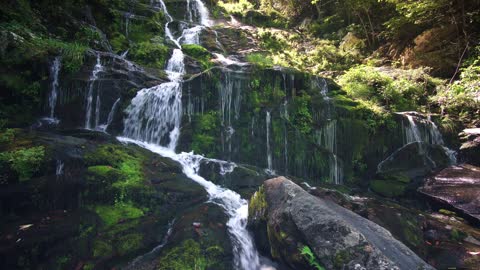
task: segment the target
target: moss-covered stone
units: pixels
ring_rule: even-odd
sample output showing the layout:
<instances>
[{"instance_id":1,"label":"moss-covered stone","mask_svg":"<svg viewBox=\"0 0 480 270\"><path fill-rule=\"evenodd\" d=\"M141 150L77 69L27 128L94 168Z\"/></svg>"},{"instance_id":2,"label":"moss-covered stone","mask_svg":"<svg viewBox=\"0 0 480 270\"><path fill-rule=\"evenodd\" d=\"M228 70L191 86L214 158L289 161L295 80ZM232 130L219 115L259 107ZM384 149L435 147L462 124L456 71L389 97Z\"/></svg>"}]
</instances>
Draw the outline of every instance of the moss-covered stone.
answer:
<instances>
[{"instance_id":1,"label":"moss-covered stone","mask_svg":"<svg viewBox=\"0 0 480 270\"><path fill-rule=\"evenodd\" d=\"M104 205L99 205L94 208L94 210L99 216L102 220L105 226L111 226L117 223L122 220L135 219L142 217L144 214L142 210L135 207L131 204L127 203L119 203L112 206Z\"/></svg>"}]
</instances>

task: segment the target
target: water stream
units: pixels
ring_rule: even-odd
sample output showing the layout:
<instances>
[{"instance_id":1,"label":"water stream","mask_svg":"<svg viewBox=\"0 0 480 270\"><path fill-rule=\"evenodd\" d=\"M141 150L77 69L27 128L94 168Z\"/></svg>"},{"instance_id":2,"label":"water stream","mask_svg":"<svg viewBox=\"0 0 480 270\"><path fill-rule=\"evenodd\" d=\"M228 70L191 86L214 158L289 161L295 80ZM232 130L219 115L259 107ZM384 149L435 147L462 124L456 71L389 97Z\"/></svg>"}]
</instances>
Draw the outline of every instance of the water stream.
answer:
<instances>
[{"instance_id":1,"label":"water stream","mask_svg":"<svg viewBox=\"0 0 480 270\"><path fill-rule=\"evenodd\" d=\"M124 137L119 137L120 142L133 143L160 155L171 159L181 164L185 175L205 188L209 195L210 201L222 207L229 218L227 226L234 250L234 265L236 269L253 270L261 269L260 257L254 245L254 241L247 229L248 207L248 202L238 194L231 190L216 185L200 176L198 172L200 164L205 157L191 153L176 153L175 149L180 133L182 110L182 105L181 101L183 77L185 71L184 56L181 49L175 49L165 71L171 81L157 86L139 91L126 110L127 115L124 124ZM208 10L200 0L195 0L193 15L198 14L200 18L200 23L204 26L209 26ZM168 22L165 27L168 28L168 24L173 21L163 1L158 0L158 4L165 12ZM184 40L183 35L176 41L169 30L165 34L180 48L180 41ZM219 161L230 165L221 170L226 174L235 168L228 162ZM189 33L188 29L182 33ZM216 160L207 160L211 162Z\"/></svg>"},{"instance_id":2,"label":"water stream","mask_svg":"<svg viewBox=\"0 0 480 270\"><path fill-rule=\"evenodd\" d=\"M51 84L51 89L48 100L49 108L49 115L48 119L51 121L56 122L55 115L55 110L57 103L58 94L59 80L59 75L61 68L61 57L57 56L52 63L52 64L50 68Z\"/></svg>"},{"instance_id":3,"label":"water stream","mask_svg":"<svg viewBox=\"0 0 480 270\"><path fill-rule=\"evenodd\" d=\"M96 63L92 71L89 81L87 97L86 113L85 118L85 128L90 129L94 128L92 125L92 120L93 100L94 96L95 84L99 76L99 73L103 71L104 69L101 62L101 58L99 52L96 55ZM100 100L99 91L97 89L96 101L95 122L96 126L98 123Z\"/></svg>"}]
</instances>

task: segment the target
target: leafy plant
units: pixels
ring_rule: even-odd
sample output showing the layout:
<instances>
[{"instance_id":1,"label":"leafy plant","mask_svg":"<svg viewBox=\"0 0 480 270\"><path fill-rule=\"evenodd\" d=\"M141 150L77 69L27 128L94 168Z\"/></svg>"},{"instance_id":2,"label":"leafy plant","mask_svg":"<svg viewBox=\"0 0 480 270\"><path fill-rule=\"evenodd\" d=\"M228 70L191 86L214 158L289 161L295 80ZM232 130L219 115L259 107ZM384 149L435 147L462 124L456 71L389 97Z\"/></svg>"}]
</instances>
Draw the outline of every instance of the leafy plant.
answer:
<instances>
[{"instance_id":1,"label":"leafy plant","mask_svg":"<svg viewBox=\"0 0 480 270\"><path fill-rule=\"evenodd\" d=\"M300 250L301 255L306 259L310 266L318 270L325 270L325 269L318 261L315 255L312 251L309 246L305 245Z\"/></svg>"}]
</instances>

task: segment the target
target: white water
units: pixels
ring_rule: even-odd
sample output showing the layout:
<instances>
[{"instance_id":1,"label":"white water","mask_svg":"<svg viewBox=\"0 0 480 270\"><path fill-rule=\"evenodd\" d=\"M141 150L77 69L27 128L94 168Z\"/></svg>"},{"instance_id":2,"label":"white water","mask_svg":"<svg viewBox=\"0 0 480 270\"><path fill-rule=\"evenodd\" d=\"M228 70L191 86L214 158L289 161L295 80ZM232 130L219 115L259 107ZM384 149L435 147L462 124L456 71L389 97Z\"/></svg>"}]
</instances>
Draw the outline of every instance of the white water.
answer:
<instances>
[{"instance_id":1,"label":"white water","mask_svg":"<svg viewBox=\"0 0 480 270\"><path fill-rule=\"evenodd\" d=\"M108 115L107 121L105 124L101 125L98 126L98 129L104 131L106 131L112 122L117 109L119 105L121 99L119 98L118 98L113 105L111 110Z\"/></svg>"},{"instance_id":2,"label":"white water","mask_svg":"<svg viewBox=\"0 0 480 270\"><path fill-rule=\"evenodd\" d=\"M88 129L92 129L92 107L94 91L95 82L97 81L99 73L105 68L102 66L100 54L97 53L97 57L96 64L93 69L89 80L89 84L88 88L89 88L87 96L87 103L85 121L85 128ZM97 91L96 110L96 120L97 118L99 113L99 109L100 101L99 93Z\"/></svg>"},{"instance_id":3,"label":"white water","mask_svg":"<svg viewBox=\"0 0 480 270\"><path fill-rule=\"evenodd\" d=\"M266 114L266 135L267 155L267 168L266 172L272 175L276 174L275 173L273 166L272 156L270 142L270 132L271 120L271 116L270 111L267 111Z\"/></svg>"},{"instance_id":4,"label":"white water","mask_svg":"<svg viewBox=\"0 0 480 270\"><path fill-rule=\"evenodd\" d=\"M62 175L64 174L64 162L60 160L57 160L56 163L56 174L57 178Z\"/></svg>"},{"instance_id":5,"label":"white water","mask_svg":"<svg viewBox=\"0 0 480 270\"><path fill-rule=\"evenodd\" d=\"M442 136L438 128L434 122L430 118L430 116L426 119L417 118L410 114L406 113L400 113L409 120L406 126L402 121L403 138L404 142L404 146L411 143L418 142L439 145L443 148L445 153L449 158L450 162L452 165L457 163L456 152L446 147ZM421 144L419 148L420 154L424 150Z\"/></svg>"},{"instance_id":6,"label":"white water","mask_svg":"<svg viewBox=\"0 0 480 270\"><path fill-rule=\"evenodd\" d=\"M127 115L125 120L124 137L118 137L120 141L136 144L162 156L166 157L178 162L182 165L184 174L205 188L209 195L211 201L221 206L229 217L227 225L231 238L235 256L234 263L236 269L253 270L261 269L260 258L254 246L254 242L247 229L248 207L247 201L241 198L240 195L228 189L218 186L198 175L198 171L202 160L220 163L220 174L226 174L233 171L236 165L234 163L209 159L190 153L174 153L180 132L182 109L181 101L183 76L185 72L184 57L182 49L175 49L165 71L171 81L151 88L139 91L126 111ZM200 19L201 24L205 26L209 25L208 11L200 0L194 0ZM180 48L179 41L175 42L171 33L168 29L168 24L174 20L169 14L163 1L157 0L164 11L168 20L166 26L166 36Z\"/></svg>"},{"instance_id":7,"label":"white water","mask_svg":"<svg viewBox=\"0 0 480 270\"><path fill-rule=\"evenodd\" d=\"M49 97L49 105L50 113L49 118L53 120L55 119L55 109L57 102L58 93L59 79L59 73L61 69L61 60L60 56L57 56L54 60L50 69L51 79L52 77L51 89Z\"/></svg>"},{"instance_id":8,"label":"white water","mask_svg":"<svg viewBox=\"0 0 480 270\"><path fill-rule=\"evenodd\" d=\"M323 147L330 151L331 154L329 160L330 179L333 183L338 185L343 183L343 172L338 160L337 151L337 143L336 139L337 133L337 124L336 120L331 121L318 132L317 133L317 143Z\"/></svg>"}]
</instances>

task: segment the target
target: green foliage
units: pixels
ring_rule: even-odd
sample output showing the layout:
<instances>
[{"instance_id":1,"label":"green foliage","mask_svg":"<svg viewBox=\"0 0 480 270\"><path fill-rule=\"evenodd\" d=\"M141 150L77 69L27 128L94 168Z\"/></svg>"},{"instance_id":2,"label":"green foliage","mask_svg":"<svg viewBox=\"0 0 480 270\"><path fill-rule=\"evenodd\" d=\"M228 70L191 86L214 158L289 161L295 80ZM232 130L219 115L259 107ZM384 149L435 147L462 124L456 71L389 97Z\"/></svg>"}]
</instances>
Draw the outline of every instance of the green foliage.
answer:
<instances>
[{"instance_id":1,"label":"green foliage","mask_svg":"<svg viewBox=\"0 0 480 270\"><path fill-rule=\"evenodd\" d=\"M145 215L142 210L137 208L130 203L118 203L112 206L106 205L101 205L95 206L94 210L102 220L105 226L109 227L116 224L121 220L136 219Z\"/></svg>"},{"instance_id":2,"label":"green foliage","mask_svg":"<svg viewBox=\"0 0 480 270\"><path fill-rule=\"evenodd\" d=\"M261 68L265 68L272 67L273 65L273 61L270 57L269 55L262 53L251 53L246 56L246 60L250 63L251 63Z\"/></svg>"},{"instance_id":3,"label":"green foliage","mask_svg":"<svg viewBox=\"0 0 480 270\"><path fill-rule=\"evenodd\" d=\"M5 130L0 132L0 145L3 144L7 144L13 141L15 137L15 130L13 129L7 129ZM1 127L0 129L1 131Z\"/></svg>"},{"instance_id":4,"label":"green foliage","mask_svg":"<svg viewBox=\"0 0 480 270\"><path fill-rule=\"evenodd\" d=\"M194 44L184 44L186 45L182 45L182 49L185 54L189 56L198 61L201 65L203 70L205 70L213 66L213 63L209 60L211 60L212 56L209 51L200 45Z\"/></svg>"},{"instance_id":5,"label":"green foliage","mask_svg":"<svg viewBox=\"0 0 480 270\"><path fill-rule=\"evenodd\" d=\"M33 175L39 171L43 161L45 157L45 149L42 145L37 147L27 148L23 148L15 151L9 152L0 153L0 160L8 163L11 167L18 175L20 181L29 180Z\"/></svg>"},{"instance_id":6,"label":"green foliage","mask_svg":"<svg viewBox=\"0 0 480 270\"><path fill-rule=\"evenodd\" d=\"M338 82L351 97L368 102L372 102L378 106L383 106L392 111L399 111L418 110L427 104L426 94L433 92L439 81L432 78L418 70L412 70L407 72L397 73L393 73L398 71L392 70L390 74L385 73L376 68L367 66L359 66L352 68L343 75L339 77Z\"/></svg>"},{"instance_id":7,"label":"green foliage","mask_svg":"<svg viewBox=\"0 0 480 270\"><path fill-rule=\"evenodd\" d=\"M218 1L217 5L222 8L228 13L231 14L246 15L247 11L252 10L253 10L254 6L252 3L247 0L240 0L237 2L229 2L225 3L224 1Z\"/></svg>"},{"instance_id":8,"label":"green foliage","mask_svg":"<svg viewBox=\"0 0 480 270\"><path fill-rule=\"evenodd\" d=\"M325 270L325 269L320 263L317 259L315 255L310 248L310 247L306 245L299 249L299 250L302 256L306 259L310 266L318 270Z\"/></svg>"}]
</instances>

